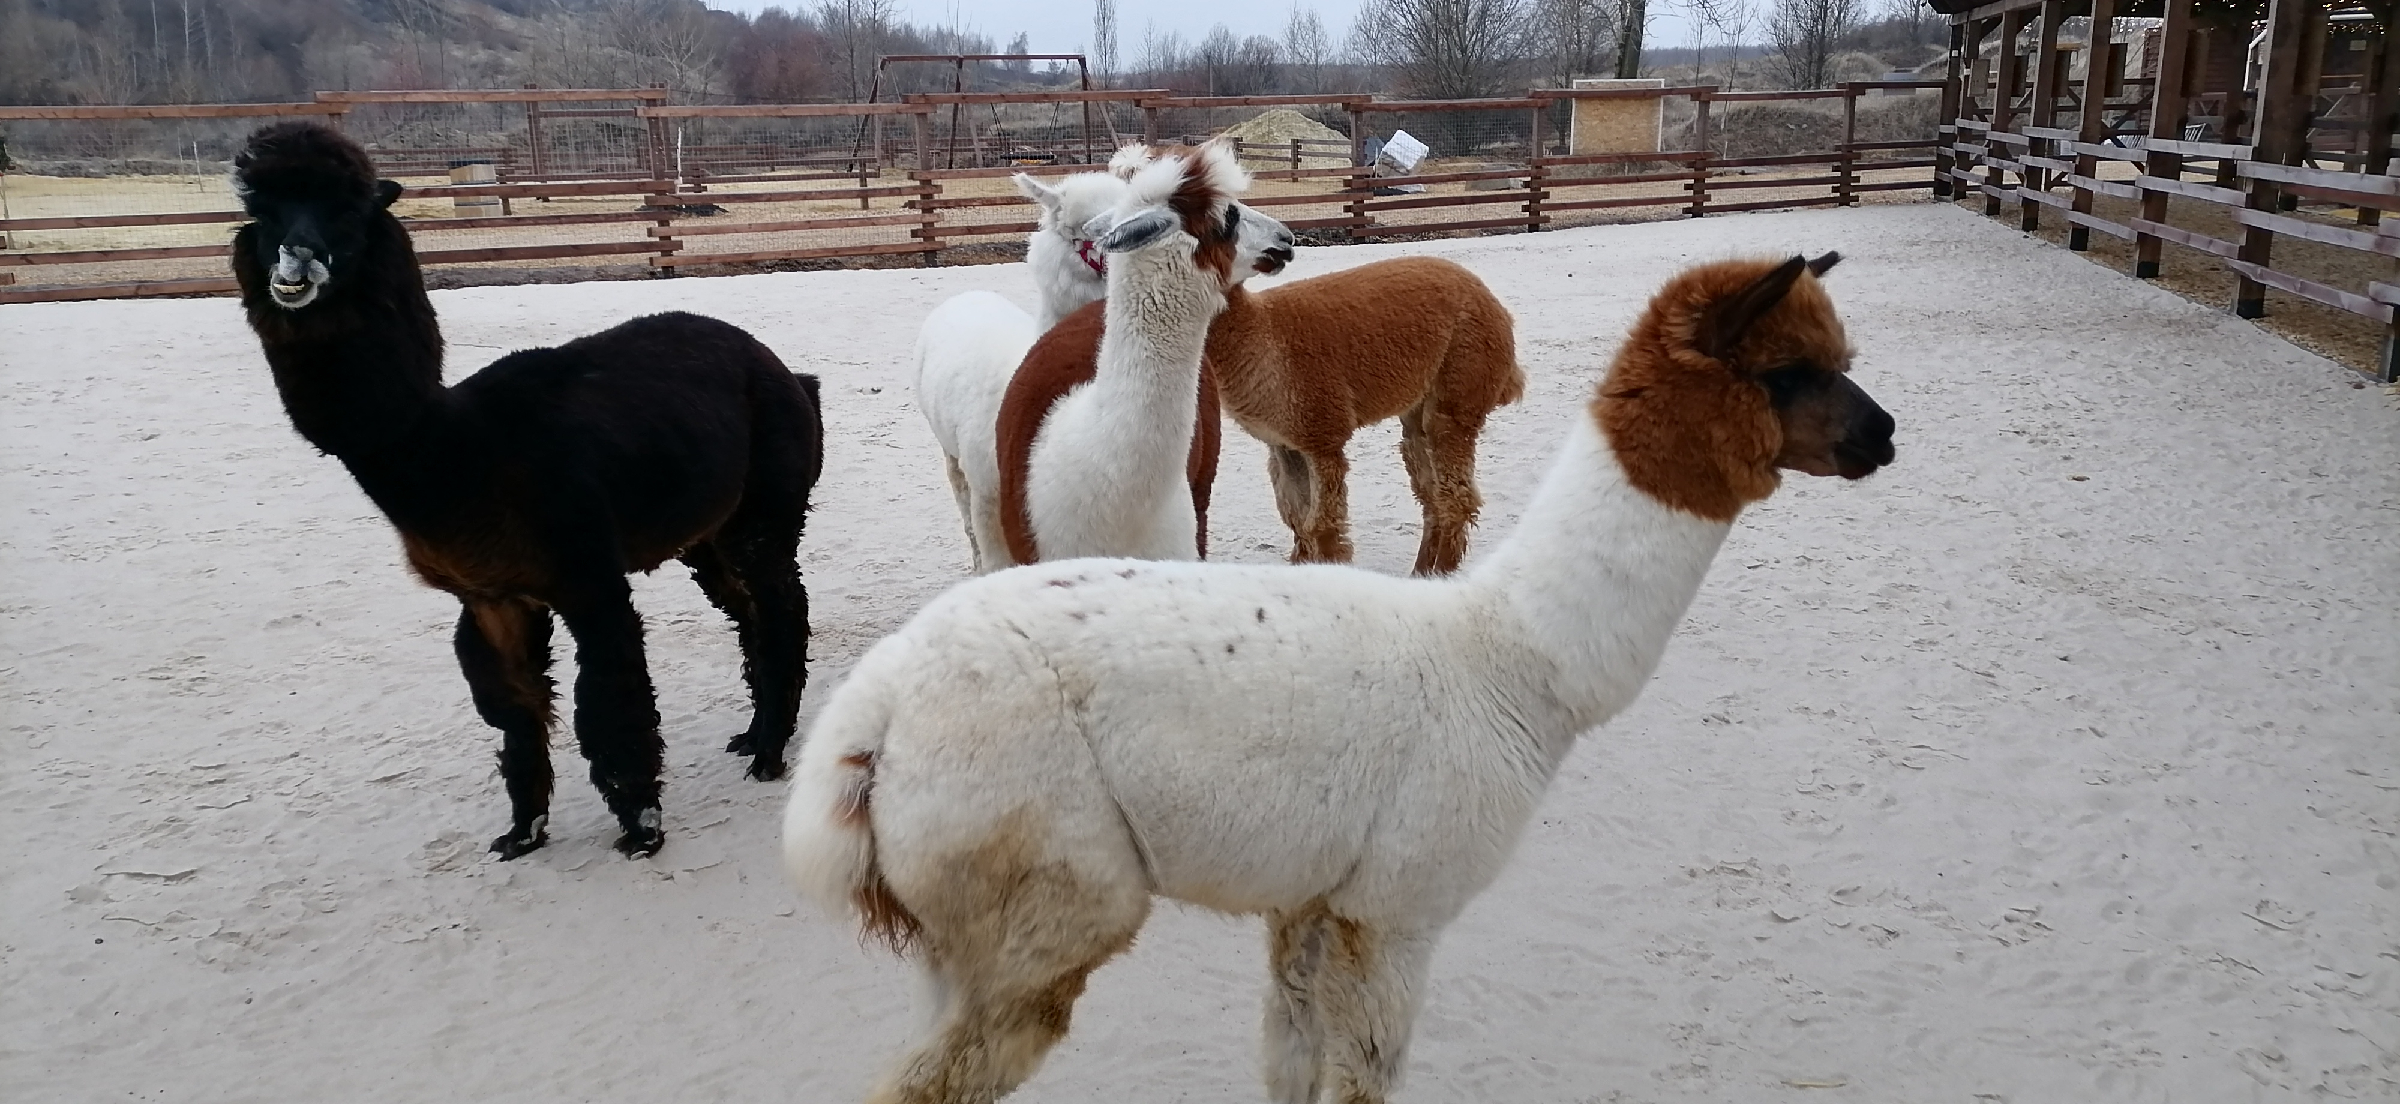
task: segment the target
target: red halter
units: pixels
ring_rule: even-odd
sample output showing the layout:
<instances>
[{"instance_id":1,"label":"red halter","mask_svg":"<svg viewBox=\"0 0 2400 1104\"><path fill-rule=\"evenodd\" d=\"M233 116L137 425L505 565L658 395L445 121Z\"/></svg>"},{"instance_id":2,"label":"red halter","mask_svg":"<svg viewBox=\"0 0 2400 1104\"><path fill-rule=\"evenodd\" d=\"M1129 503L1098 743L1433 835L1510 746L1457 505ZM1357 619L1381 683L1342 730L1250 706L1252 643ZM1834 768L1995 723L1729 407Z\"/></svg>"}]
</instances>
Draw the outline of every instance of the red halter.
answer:
<instances>
[{"instance_id":1,"label":"red halter","mask_svg":"<svg viewBox=\"0 0 2400 1104\"><path fill-rule=\"evenodd\" d=\"M1077 254L1096 275L1105 276L1105 254L1094 252L1095 241L1078 241Z\"/></svg>"}]
</instances>

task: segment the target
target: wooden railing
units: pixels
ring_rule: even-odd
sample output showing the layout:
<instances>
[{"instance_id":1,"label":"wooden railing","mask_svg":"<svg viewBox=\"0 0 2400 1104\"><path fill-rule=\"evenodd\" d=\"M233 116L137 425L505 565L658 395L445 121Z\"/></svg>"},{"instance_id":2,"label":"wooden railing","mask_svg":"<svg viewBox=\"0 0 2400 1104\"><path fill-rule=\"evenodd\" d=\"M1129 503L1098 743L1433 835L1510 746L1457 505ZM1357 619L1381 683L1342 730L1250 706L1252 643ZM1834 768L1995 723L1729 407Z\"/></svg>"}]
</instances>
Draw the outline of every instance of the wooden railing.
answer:
<instances>
[{"instance_id":1,"label":"wooden railing","mask_svg":"<svg viewBox=\"0 0 2400 1104\"><path fill-rule=\"evenodd\" d=\"M936 123L965 105L1001 103L1128 104L1144 113L1147 139L1157 140L1164 112L1316 103L1349 112L1352 138L1240 144L1236 150L1261 183L1247 201L1324 240L1372 240L1400 235L1543 230L1602 211L1651 209L1660 218L1854 202L1865 192L1933 186L1927 167L1934 140L1859 142L1848 125L1834 149L1797 155L1725 158L1707 150L1710 103L1840 98L1852 123L1859 95L1869 90L1931 88L1934 84L1866 82L1798 93L1727 93L1706 85L1595 93L1548 90L1500 101L1388 101L1365 96L1179 98L1159 91L919 96L899 104L669 105L657 90L332 93L302 104L79 108L0 108L0 121L315 116L338 120L357 104L523 103L543 117L608 113L639 129L639 146L624 153L625 169L597 172L549 164L523 149L465 145L371 151L392 175L437 176L459 161L490 161L496 182L411 185L405 199L496 200L503 213L404 218L425 265L560 263L645 264L662 275L699 267L907 254L938 264L947 249L1019 238L1034 228L1030 201L994 181L1018 171L1048 176L1089 170L1089 164L944 167L963 148L940 137ZM1530 156L1502 166L1428 164L1409 175L1382 175L1357 163L1372 114L1485 113L1527 124L1538 144L1543 112L1560 99L1689 98L1698 108L1690 150ZM227 197L225 210L0 218L0 302L229 293L233 281L194 262L224 255L224 243L27 248L21 235L49 231L233 224L244 218ZM781 149L738 140L680 145L676 126L706 120L837 120L857 136L845 149ZM629 108L577 113L546 108L557 101L612 102ZM170 262L182 273L146 275ZM1084 157L1106 160L1105 141Z\"/></svg>"},{"instance_id":2,"label":"wooden railing","mask_svg":"<svg viewBox=\"0 0 2400 1104\"><path fill-rule=\"evenodd\" d=\"M2130 242L2132 276L2151 279L2165 274L2168 244L2206 255L2235 277L2231 311L2248 319L2266 315L2269 289L2367 319L2384 331L2380 378L2400 381L2400 282L2357 276L2355 269L2275 248L2280 238L2381 258L2400 258L2400 236L2386 213L2400 211L2400 178L2390 173L2400 99L2400 35L2377 35L2352 88L2327 89L2324 67L2328 6L2283 1L2271 5L2265 28L2265 62L2249 90L2206 89L2207 67L2189 64L2205 30L2191 0L2165 0L2156 79L2126 79L2096 64L2074 88L2057 41L2067 13L2061 0L2000 0L1954 17L1936 195L1982 196L1987 217L2014 213L2020 230L2036 232L2046 217L2063 221L2069 250L2088 251L2093 232ZM2091 35L2101 41L2111 33L2113 4L2096 0ZM2335 204L2348 211L2333 218L2299 211L2301 203ZM2216 218L2170 219L2196 202ZM1996 65L1981 52L1987 38L2006 44ZM2328 100L2360 105L2339 117L2323 113ZM2215 236L2194 226L2231 225L2232 237ZM2111 82L2144 95L2109 98ZM2339 163L2339 171L2312 166L2316 159ZM2194 132L2225 140L2194 141ZM2351 280L2346 288L2319 277Z\"/></svg>"}]
</instances>

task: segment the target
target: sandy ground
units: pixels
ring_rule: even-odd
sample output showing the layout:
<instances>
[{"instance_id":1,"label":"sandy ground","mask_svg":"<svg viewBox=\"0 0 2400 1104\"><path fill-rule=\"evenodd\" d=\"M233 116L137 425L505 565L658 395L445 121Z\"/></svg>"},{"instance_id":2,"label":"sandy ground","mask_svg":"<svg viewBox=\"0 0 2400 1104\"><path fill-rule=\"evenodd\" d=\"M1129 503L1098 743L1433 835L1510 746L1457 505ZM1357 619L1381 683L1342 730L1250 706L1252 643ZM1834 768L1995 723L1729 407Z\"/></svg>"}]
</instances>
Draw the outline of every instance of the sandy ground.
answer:
<instances>
[{"instance_id":1,"label":"sandy ground","mask_svg":"<svg viewBox=\"0 0 2400 1104\"><path fill-rule=\"evenodd\" d=\"M1459 259L1517 310L1530 394L1488 429L1484 541L1506 530L1623 328L1658 281L1684 263L1748 251L1841 248L1834 286L1858 348L1857 376L1900 420L1899 463L1862 485L1800 479L1738 525L1646 697L1574 751L1513 862L1441 946L1403 1102L2391 1100L2400 1090L2400 569L2400 412L2388 393L2252 327L1947 205L1911 205L1563 231L1552 235L1304 251L1296 276L1410 251ZM552 846L512 865L484 860L506 803L448 644L455 607L400 568L397 541L340 468L293 436L233 303L201 300L0 306L0 498L16 521L0 534L0 828L0 1095L23 1101L855 1100L916 1022L912 973L794 900L774 847L784 787L747 782L720 746L747 721L731 634L678 569L639 582L669 746L668 847L646 862L609 853L613 828L564 738ZM863 649L963 574L967 557L931 441L910 401L908 352L918 318L949 294L988 287L1031 301L1024 270L1009 265L439 292L457 369L670 306L725 316L825 380L830 458L803 553L815 606L810 715ZM1258 925L1169 906L1084 1000L1075 1032L1021 1097L1035 1101L1255 1101ZM1405 571L1417 528L1388 429L1357 440L1354 499L1363 567ZM1213 544L1228 560L1273 561L1285 547L1255 447L1230 427Z\"/></svg>"}]
</instances>

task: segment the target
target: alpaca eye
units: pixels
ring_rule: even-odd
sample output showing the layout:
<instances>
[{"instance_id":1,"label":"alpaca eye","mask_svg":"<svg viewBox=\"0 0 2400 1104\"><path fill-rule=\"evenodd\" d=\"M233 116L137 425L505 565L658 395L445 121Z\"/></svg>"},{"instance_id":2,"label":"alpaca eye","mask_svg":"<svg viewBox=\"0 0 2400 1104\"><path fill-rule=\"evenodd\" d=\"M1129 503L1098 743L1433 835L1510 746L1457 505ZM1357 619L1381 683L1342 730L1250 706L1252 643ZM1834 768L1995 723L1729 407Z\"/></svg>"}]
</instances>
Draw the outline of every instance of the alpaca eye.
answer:
<instances>
[{"instance_id":1,"label":"alpaca eye","mask_svg":"<svg viewBox=\"0 0 2400 1104\"><path fill-rule=\"evenodd\" d=\"M1239 206L1228 206L1224 222L1224 234L1228 237L1235 237L1241 218L1241 212Z\"/></svg>"},{"instance_id":2,"label":"alpaca eye","mask_svg":"<svg viewBox=\"0 0 2400 1104\"><path fill-rule=\"evenodd\" d=\"M1800 392L1808 387L1816 372L1814 366L1802 363L1782 367L1763 373L1757 377L1757 382L1768 391L1771 405L1780 408L1792 402Z\"/></svg>"}]
</instances>

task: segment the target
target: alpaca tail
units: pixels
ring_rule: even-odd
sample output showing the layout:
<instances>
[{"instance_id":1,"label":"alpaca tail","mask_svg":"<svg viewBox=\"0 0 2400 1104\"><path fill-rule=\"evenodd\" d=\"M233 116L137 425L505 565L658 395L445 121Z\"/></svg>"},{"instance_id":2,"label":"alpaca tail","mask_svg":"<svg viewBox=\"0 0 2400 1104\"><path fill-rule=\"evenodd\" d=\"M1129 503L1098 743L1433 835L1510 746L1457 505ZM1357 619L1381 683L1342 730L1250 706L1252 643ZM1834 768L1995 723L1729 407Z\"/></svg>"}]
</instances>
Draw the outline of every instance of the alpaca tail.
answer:
<instances>
[{"instance_id":1,"label":"alpaca tail","mask_svg":"<svg viewBox=\"0 0 2400 1104\"><path fill-rule=\"evenodd\" d=\"M919 922L893 894L879 866L872 824L875 775L891 716L890 700L872 682L863 678L864 664L838 690L812 727L797 767L783 832L785 867L802 894L833 913L858 919L864 937L884 943L898 953L910 951L919 932Z\"/></svg>"}]
</instances>

